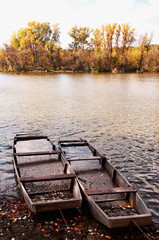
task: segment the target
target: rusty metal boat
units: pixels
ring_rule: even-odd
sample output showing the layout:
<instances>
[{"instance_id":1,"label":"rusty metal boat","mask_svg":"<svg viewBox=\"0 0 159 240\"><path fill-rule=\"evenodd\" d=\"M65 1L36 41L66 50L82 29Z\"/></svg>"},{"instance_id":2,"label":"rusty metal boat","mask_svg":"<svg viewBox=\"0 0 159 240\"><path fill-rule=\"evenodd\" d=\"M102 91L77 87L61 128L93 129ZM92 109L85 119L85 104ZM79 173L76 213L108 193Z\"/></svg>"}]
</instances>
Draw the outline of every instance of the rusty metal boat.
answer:
<instances>
[{"instance_id":1,"label":"rusty metal boat","mask_svg":"<svg viewBox=\"0 0 159 240\"><path fill-rule=\"evenodd\" d=\"M139 195L139 194L118 170L107 160L105 156L101 155L98 151L85 140L78 138L69 139L67 138L61 138L59 141L59 148L62 153L61 157L63 162L66 163L71 164L71 168L75 173L82 192L83 198L91 213L97 220L109 228L114 228L127 227L135 225L139 226L143 225L147 225L151 224L152 217L150 212Z\"/></svg>"},{"instance_id":2,"label":"rusty metal boat","mask_svg":"<svg viewBox=\"0 0 159 240\"><path fill-rule=\"evenodd\" d=\"M24 198L26 203L32 212L36 213L41 212L66 209L77 208L81 206L82 199L79 187L74 173L72 173L70 166L65 167L61 161L61 153L56 147L49 139L47 136L21 135L20 134L15 136L14 140L13 151L13 161L15 173L16 178L22 194Z\"/></svg>"}]
</instances>

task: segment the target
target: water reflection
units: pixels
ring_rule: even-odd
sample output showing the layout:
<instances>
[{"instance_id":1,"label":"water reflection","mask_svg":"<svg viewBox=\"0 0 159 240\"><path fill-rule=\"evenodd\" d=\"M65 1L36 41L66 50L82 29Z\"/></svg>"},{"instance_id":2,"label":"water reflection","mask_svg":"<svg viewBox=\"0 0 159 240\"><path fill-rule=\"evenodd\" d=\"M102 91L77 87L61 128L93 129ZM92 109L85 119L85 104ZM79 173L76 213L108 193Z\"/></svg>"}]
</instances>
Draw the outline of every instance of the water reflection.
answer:
<instances>
[{"instance_id":1,"label":"water reflection","mask_svg":"<svg viewBox=\"0 0 159 240\"><path fill-rule=\"evenodd\" d=\"M119 75L107 74L4 74L0 73L0 134L1 138L0 145L0 173L1 171L0 181L1 189L5 190L7 185L9 192L15 186L11 154L12 152L11 148L14 135L18 133L30 133L45 134L49 136L53 141L57 141L59 136L80 136L87 139L119 169L127 178L131 182L137 187L144 200L152 212L155 220L159 219L159 178L158 174L159 170L159 108L159 74L123 74ZM11 189L10 184L14 185Z\"/></svg>"}]
</instances>

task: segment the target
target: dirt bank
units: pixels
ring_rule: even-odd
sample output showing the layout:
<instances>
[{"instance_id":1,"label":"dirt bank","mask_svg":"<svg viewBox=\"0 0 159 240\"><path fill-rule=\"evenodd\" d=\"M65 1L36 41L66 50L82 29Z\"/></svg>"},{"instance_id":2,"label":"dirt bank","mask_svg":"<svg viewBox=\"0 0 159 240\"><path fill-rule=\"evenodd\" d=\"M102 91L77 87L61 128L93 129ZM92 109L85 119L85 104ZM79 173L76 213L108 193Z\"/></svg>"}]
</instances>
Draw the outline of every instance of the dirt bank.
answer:
<instances>
[{"instance_id":1,"label":"dirt bank","mask_svg":"<svg viewBox=\"0 0 159 240\"><path fill-rule=\"evenodd\" d=\"M117 239L121 240L126 239L155 239L159 239L159 225L153 223L152 226L142 227L140 230L136 227L125 229L110 230L95 220L83 209L77 209L61 211L52 212L34 215L30 211L21 197L1 195L0 200L0 239L5 240L21 240L25 239L34 240L41 240L45 239L52 240L56 239L63 240L63 239L67 240L74 239L78 240L83 239Z\"/></svg>"}]
</instances>

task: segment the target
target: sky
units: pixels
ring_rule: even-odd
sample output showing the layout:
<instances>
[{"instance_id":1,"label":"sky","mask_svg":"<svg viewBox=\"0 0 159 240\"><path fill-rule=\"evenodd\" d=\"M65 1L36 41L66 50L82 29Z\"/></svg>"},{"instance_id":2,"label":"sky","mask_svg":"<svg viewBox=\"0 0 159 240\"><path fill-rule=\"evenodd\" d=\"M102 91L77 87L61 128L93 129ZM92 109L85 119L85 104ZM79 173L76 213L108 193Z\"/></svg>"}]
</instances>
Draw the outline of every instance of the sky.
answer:
<instances>
[{"instance_id":1,"label":"sky","mask_svg":"<svg viewBox=\"0 0 159 240\"><path fill-rule=\"evenodd\" d=\"M153 32L153 39L152 43L159 43L159 0L0 0L0 47L2 47L4 43L8 43L13 32L17 32L19 28L25 28L30 21L36 21L41 23L45 22L49 22L51 26L54 24L59 23L60 31L60 40L62 48L67 48L68 44L71 43L71 39L68 34L68 31L75 25L84 27L87 26L92 29L99 28L103 25L115 23L124 24L128 23L131 27L136 29L137 35Z\"/></svg>"}]
</instances>

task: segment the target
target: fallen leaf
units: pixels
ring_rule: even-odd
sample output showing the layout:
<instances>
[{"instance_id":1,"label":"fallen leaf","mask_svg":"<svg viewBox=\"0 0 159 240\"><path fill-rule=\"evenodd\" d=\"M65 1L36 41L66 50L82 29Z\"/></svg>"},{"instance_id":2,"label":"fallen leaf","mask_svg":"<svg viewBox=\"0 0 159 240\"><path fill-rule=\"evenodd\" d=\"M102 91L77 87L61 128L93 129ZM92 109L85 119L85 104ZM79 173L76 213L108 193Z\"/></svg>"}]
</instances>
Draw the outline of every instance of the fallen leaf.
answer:
<instances>
[{"instance_id":1,"label":"fallen leaf","mask_svg":"<svg viewBox=\"0 0 159 240\"><path fill-rule=\"evenodd\" d=\"M12 218L12 222L16 222L17 220L18 219Z\"/></svg>"},{"instance_id":2,"label":"fallen leaf","mask_svg":"<svg viewBox=\"0 0 159 240\"><path fill-rule=\"evenodd\" d=\"M60 230L57 228L54 230L57 232Z\"/></svg>"},{"instance_id":3,"label":"fallen leaf","mask_svg":"<svg viewBox=\"0 0 159 240\"><path fill-rule=\"evenodd\" d=\"M77 231L79 229L76 227L75 226L74 231Z\"/></svg>"},{"instance_id":4,"label":"fallen leaf","mask_svg":"<svg viewBox=\"0 0 159 240\"><path fill-rule=\"evenodd\" d=\"M42 232L46 231L44 230L46 229L41 229Z\"/></svg>"},{"instance_id":5,"label":"fallen leaf","mask_svg":"<svg viewBox=\"0 0 159 240\"><path fill-rule=\"evenodd\" d=\"M46 234L44 235L46 238L50 237L51 234Z\"/></svg>"}]
</instances>

